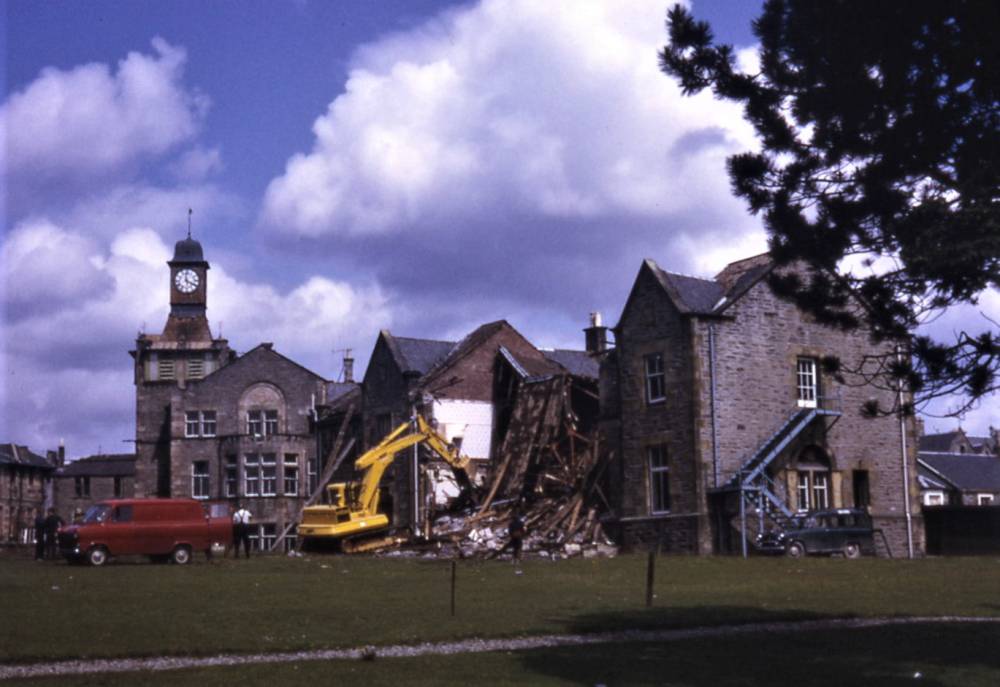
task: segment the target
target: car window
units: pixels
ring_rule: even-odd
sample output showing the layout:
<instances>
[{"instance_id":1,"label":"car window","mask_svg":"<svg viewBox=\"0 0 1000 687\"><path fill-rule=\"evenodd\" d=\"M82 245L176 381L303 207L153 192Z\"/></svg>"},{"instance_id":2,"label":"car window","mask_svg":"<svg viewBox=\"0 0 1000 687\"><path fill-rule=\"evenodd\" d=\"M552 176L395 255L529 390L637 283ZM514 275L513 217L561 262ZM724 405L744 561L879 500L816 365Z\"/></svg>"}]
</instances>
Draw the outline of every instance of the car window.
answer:
<instances>
[{"instance_id":1,"label":"car window","mask_svg":"<svg viewBox=\"0 0 1000 687\"><path fill-rule=\"evenodd\" d=\"M96 504L89 507L86 512L83 519L83 523L98 523L105 522L108 518L111 511L111 507L105 504Z\"/></svg>"},{"instance_id":2,"label":"car window","mask_svg":"<svg viewBox=\"0 0 1000 687\"><path fill-rule=\"evenodd\" d=\"M117 522L131 522L133 517L133 507L130 505L123 505L115 508L114 520Z\"/></svg>"}]
</instances>

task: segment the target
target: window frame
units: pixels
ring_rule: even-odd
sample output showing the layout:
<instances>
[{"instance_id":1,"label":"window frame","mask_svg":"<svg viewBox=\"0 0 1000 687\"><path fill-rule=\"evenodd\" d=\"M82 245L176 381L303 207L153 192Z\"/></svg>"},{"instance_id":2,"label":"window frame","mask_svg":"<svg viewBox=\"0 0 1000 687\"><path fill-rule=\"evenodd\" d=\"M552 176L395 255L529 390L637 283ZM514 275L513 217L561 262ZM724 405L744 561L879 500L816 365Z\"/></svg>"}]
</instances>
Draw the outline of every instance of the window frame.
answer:
<instances>
[{"instance_id":1,"label":"window frame","mask_svg":"<svg viewBox=\"0 0 1000 687\"><path fill-rule=\"evenodd\" d=\"M295 497L299 496L300 483L299 478L299 470L298 455L286 453L282 465L283 469L282 482L284 496L291 496ZM289 487L290 483L294 485L290 491Z\"/></svg>"},{"instance_id":2,"label":"window frame","mask_svg":"<svg viewBox=\"0 0 1000 687\"><path fill-rule=\"evenodd\" d=\"M185 411L185 438L196 438L201 436L201 415L200 411Z\"/></svg>"},{"instance_id":3,"label":"window frame","mask_svg":"<svg viewBox=\"0 0 1000 687\"><path fill-rule=\"evenodd\" d=\"M226 456L224 467L224 491L227 498L239 497L239 460L237 455L230 454Z\"/></svg>"},{"instance_id":4,"label":"window frame","mask_svg":"<svg viewBox=\"0 0 1000 687\"><path fill-rule=\"evenodd\" d=\"M248 497L255 497L260 496L261 481L260 462L260 454L254 453L248 453L244 455L243 465L244 469L244 494Z\"/></svg>"},{"instance_id":5,"label":"window frame","mask_svg":"<svg viewBox=\"0 0 1000 687\"><path fill-rule=\"evenodd\" d=\"M666 386L664 356L662 352L648 354L643 357L644 383L646 402L651 405L666 401Z\"/></svg>"},{"instance_id":6,"label":"window frame","mask_svg":"<svg viewBox=\"0 0 1000 687\"><path fill-rule=\"evenodd\" d=\"M648 499L649 511L651 515L669 514L672 510L672 503L670 485L670 476L669 453L665 444L655 444L645 446L649 488Z\"/></svg>"},{"instance_id":7,"label":"window frame","mask_svg":"<svg viewBox=\"0 0 1000 687\"><path fill-rule=\"evenodd\" d=\"M247 410L246 419L247 434L254 437L263 437L264 426L262 410L254 409L256 410Z\"/></svg>"},{"instance_id":8,"label":"window frame","mask_svg":"<svg viewBox=\"0 0 1000 687\"><path fill-rule=\"evenodd\" d=\"M211 485L209 460L191 461L191 494L193 499L205 500L209 499L211 495L210 490ZM199 466L203 467L203 471L198 470Z\"/></svg>"},{"instance_id":9,"label":"window frame","mask_svg":"<svg viewBox=\"0 0 1000 687\"><path fill-rule=\"evenodd\" d=\"M922 505L927 506L941 506L945 505L945 496L944 491L940 490L924 491ZM933 502L937 499L937 503Z\"/></svg>"},{"instance_id":10,"label":"window frame","mask_svg":"<svg viewBox=\"0 0 1000 687\"><path fill-rule=\"evenodd\" d=\"M272 453L265 453L260 455L260 496L265 497L273 497L277 495L277 463L276 454Z\"/></svg>"},{"instance_id":11,"label":"window frame","mask_svg":"<svg viewBox=\"0 0 1000 687\"><path fill-rule=\"evenodd\" d=\"M796 360L796 396L798 408L817 408L819 396L819 380L817 359L809 356L799 356Z\"/></svg>"},{"instance_id":12,"label":"window frame","mask_svg":"<svg viewBox=\"0 0 1000 687\"><path fill-rule=\"evenodd\" d=\"M214 410L207 410L205 411L200 411L200 429L202 437L213 438L217 435L217 412Z\"/></svg>"},{"instance_id":13,"label":"window frame","mask_svg":"<svg viewBox=\"0 0 1000 687\"><path fill-rule=\"evenodd\" d=\"M977 506L987 506L992 505L995 501L994 494L990 493L977 493L976 497L977 499Z\"/></svg>"}]
</instances>

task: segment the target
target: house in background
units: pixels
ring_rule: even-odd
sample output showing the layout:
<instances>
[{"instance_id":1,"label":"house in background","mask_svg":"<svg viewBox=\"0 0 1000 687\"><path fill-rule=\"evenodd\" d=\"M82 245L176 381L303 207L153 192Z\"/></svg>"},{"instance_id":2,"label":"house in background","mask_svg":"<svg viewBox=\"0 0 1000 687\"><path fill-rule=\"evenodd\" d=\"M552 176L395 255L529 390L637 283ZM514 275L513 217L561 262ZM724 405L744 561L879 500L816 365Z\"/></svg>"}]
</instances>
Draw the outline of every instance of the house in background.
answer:
<instances>
[{"instance_id":1,"label":"house in background","mask_svg":"<svg viewBox=\"0 0 1000 687\"><path fill-rule=\"evenodd\" d=\"M99 454L82 458L61 466L55 471L53 491L54 495L54 504L61 517L67 522L71 521L74 513L79 510L84 511L96 501L115 498L132 498L135 493L136 454Z\"/></svg>"},{"instance_id":2,"label":"house in background","mask_svg":"<svg viewBox=\"0 0 1000 687\"><path fill-rule=\"evenodd\" d=\"M25 446L8 443L0 445L0 544L31 544L34 540L34 522L37 515L44 514L53 503L52 476L64 457L64 450L62 446L58 451L48 451L46 457L36 453Z\"/></svg>"},{"instance_id":3,"label":"house in background","mask_svg":"<svg viewBox=\"0 0 1000 687\"><path fill-rule=\"evenodd\" d=\"M983 453L959 453L919 452L918 457L919 480L923 506L1000 506L1000 456Z\"/></svg>"},{"instance_id":4,"label":"house in background","mask_svg":"<svg viewBox=\"0 0 1000 687\"><path fill-rule=\"evenodd\" d=\"M1000 456L1000 429L990 426L988 436L968 436L962 428L950 432L922 435L919 439L919 452L924 453L963 454L982 454Z\"/></svg>"},{"instance_id":5,"label":"house in background","mask_svg":"<svg viewBox=\"0 0 1000 687\"><path fill-rule=\"evenodd\" d=\"M775 268L766 255L731 263L711 281L667 272L648 259L642 264L615 331L616 346L604 356L601 371L603 441L615 452L614 487L616 514L612 526L627 547L658 545L665 551L704 553L747 550L758 532L785 525L795 513L831 507L869 508L875 523L884 530L894 550L923 550L917 479L915 424L907 419L902 430L908 441L904 449L897 417L865 418L859 411L868 399L878 399L882 407L893 407L892 395L847 379L845 384L824 370L823 359L836 355L848 371L876 346L864 331L843 332L818 324L792 304L775 296L766 279Z\"/></svg>"}]
</instances>

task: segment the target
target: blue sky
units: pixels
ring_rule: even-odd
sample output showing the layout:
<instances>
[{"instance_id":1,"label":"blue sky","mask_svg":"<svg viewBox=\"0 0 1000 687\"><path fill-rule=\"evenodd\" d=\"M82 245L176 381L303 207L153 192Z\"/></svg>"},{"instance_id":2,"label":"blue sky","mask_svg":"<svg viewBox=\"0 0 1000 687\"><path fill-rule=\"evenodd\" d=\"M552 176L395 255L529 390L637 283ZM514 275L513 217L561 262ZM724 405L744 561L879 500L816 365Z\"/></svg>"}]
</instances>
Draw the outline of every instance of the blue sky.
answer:
<instances>
[{"instance_id":1,"label":"blue sky","mask_svg":"<svg viewBox=\"0 0 1000 687\"><path fill-rule=\"evenodd\" d=\"M134 410L129 350L138 331L160 332L167 312L167 258L186 230L187 208L210 263L210 323L243 352L262 340L330 379L340 372L338 349L352 348L362 368L381 327L402 335L457 339L482 322L504 317L540 346L580 347L589 311L599 310L614 323L642 258L653 257L666 269L706 276L765 247L760 226L729 193L724 158L755 143L737 108L704 95L687 99L657 70L656 53L665 40L663 1L553 2L489 0L479 3L418 0L296 1L29 2L6 0L4 8L4 230L2 438L44 450L65 439L70 456L127 450ZM757 2L694 2L694 11L752 61L750 24ZM989 414L983 410L966 418L966 427L983 432Z\"/></svg>"}]
</instances>

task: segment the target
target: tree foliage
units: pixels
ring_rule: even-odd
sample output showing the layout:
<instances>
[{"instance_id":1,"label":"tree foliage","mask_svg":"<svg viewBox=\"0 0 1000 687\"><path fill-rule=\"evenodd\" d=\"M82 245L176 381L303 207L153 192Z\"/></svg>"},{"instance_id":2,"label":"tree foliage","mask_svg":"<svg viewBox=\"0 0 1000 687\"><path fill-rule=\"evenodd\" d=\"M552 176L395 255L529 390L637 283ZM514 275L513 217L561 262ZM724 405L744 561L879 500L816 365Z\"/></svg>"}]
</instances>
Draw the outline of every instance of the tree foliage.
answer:
<instances>
[{"instance_id":1,"label":"tree foliage","mask_svg":"<svg viewBox=\"0 0 1000 687\"><path fill-rule=\"evenodd\" d=\"M875 379L892 386L904 381L919 403L944 394L965 393L968 404L997 390L1000 367L1000 324L983 317L981 333L960 332L953 341L935 342L917 329L948 306L975 302L984 289L1000 287L1000 204L997 170L1000 165L1000 50L995 31L1000 27L1000 4L994 0L853 1L849 0L768 0L752 28L760 43L758 73L739 71L732 46L715 44L709 26L678 5L668 11L669 43L660 54L661 70L677 78L688 96L710 87L717 97L740 102L761 143L761 151L738 154L727 160L733 191L765 219L771 253L778 265L805 264L805 276L774 276L771 285L823 322L844 328L870 326L877 341L900 343L904 356L877 355Z\"/></svg>"}]
</instances>

